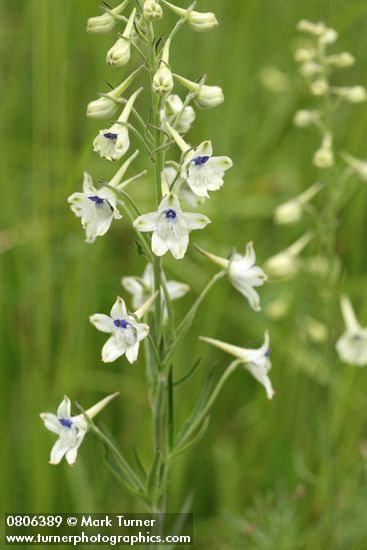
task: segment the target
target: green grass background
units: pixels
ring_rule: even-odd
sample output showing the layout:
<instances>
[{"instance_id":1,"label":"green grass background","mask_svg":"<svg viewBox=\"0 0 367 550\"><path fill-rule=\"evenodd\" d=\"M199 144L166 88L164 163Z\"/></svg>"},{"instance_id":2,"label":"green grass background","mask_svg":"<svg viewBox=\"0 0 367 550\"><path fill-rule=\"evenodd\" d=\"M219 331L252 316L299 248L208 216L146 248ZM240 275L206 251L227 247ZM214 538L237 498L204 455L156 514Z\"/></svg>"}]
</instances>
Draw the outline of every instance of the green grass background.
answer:
<instances>
[{"instance_id":1,"label":"green grass background","mask_svg":"<svg viewBox=\"0 0 367 550\"><path fill-rule=\"evenodd\" d=\"M109 477L100 445L90 434L81 448L76 468L48 466L49 451L54 437L43 428L38 412L54 410L65 393L86 407L107 393L119 390L122 395L98 419L111 430L129 458L136 447L146 463L150 457L150 423L141 358L134 367L123 360L106 366L99 359L103 338L88 322L88 314L107 311L120 289L120 276L140 273L145 265L135 253L128 224L115 223L108 235L91 246L85 244L80 225L67 206L66 197L80 187L84 168L96 178L112 175L113 167L93 154L90 145L99 128L98 122L85 118L85 104L105 89L104 80L118 83L121 75L105 65L104 56L114 37L85 34L86 18L98 13L98 0L0 0L1 99L0 104L0 198L1 326L0 423L2 438L0 457L1 495L6 512L137 511L142 509ZM242 370L229 381L213 413L208 434L192 454L179 459L170 489L170 511L177 511L190 490L194 493L196 549L367 549L366 457L361 450L367 437L367 371L342 365L334 355L330 379L327 375L324 349L306 339L303 320L306 313L321 320L323 313L316 298L318 281L303 274L289 282L269 285L260 290L264 307L280 295L292 296L292 305L287 318L273 322L263 314L255 314L225 281L214 289L176 359L176 372L185 372L200 355L203 359L198 374L177 391L177 422L182 422L191 409L209 366L216 362L221 370L229 359L195 340L200 333L241 344L257 345L266 327L272 335L272 380L277 393L272 403L267 401L263 389ZM192 144L211 137L217 154L228 154L235 161L223 188L204 208L214 223L192 239L224 256L234 245L242 249L248 240L254 240L259 263L297 238L307 226L307 220L290 227L274 227L271 217L274 206L316 181L317 174L309 162L319 140L312 130L300 131L291 126L293 113L308 100L295 74L292 57L297 41L295 25L300 18L323 19L340 32L339 48L349 50L357 57L357 65L338 74L338 83L367 85L367 6L365 0L201 0L198 8L216 11L221 28L201 35L182 28L173 48L171 62L176 71L194 80L205 71L209 83L223 86L227 103L215 110L199 113L190 137ZM339 251L343 261L341 288L350 293L362 322L367 323L366 274L366 184L351 181L351 197L339 220ZM367 156L367 106L343 107L336 123L337 145L360 157ZM189 283L193 291L174 307L180 317L214 271L192 248L183 262L165 261L169 276ZM260 76L264 66L274 66L289 75L289 87L279 94L263 87ZM144 212L150 210L152 180L148 179L133 190ZM325 405L328 383L336 386L331 412ZM168 13L161 25L162 33L170 29L176 18ZM338 336L343 326L338 317L331 329ZM332 432L332 446L325 449L325 434ZM143 152L138 163L144 168Z\"/></svg>"}]
</instances>

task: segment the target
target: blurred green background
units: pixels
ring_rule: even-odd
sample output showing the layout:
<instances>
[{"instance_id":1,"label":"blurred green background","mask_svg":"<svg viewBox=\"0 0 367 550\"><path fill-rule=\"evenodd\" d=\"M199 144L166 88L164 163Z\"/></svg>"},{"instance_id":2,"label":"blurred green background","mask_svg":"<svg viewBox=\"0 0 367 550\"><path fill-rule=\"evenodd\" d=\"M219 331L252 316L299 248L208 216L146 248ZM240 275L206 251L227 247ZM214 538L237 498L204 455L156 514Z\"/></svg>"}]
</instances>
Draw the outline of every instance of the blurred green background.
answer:
<instances>
[{"instance_id":1,"label":"blurred green background","mask_svg":"<svg viewBox=\"0 0 367 550\"><path fill-rule=\"evenodd\" d=\"M88 322L88 314L108 311L117 293L121 293L120 276L142 273L144 261L136 255L127 223L114 223L108 235L87 246L78 220L71 213L65 199L80 187L84 168L96 178L110 176L115 169L92 152L91 144L100 124L85 117L86 104L107 88L104 80L119 84L121 74L105 65L105 52L113 42L113 35L89 35L84 31L87 17L98 14L98 0L0 0L1 93L0 110L0 138L1 224L0 228L1 296L1 444L0 460L1 494L6 512L130 512L142 510L113 480L104 464L103 449L93 436L87 436L73 470L64 462L57 467L48 466L49 450L55 438L44 429L38 413L55 410L65 393L87 407L106 394L119 390L122 395L98 419L113 432L129 458L136 447L146 463L150 459L150 423L142 359L133 367L124 360L105 366L99 359L104 338ZM210 365L217 361L219 370L227 364L229 358L195 340L199 333L250 346L259 344L264 328L270 328L272 343L272 378L277 396L269 403L261 386L241 369L227 384L214 411L208 433L195 452L178 460L170 491L170 511L177 511L190 490L194 494L196 549L367 549L367 424L367 371L342 365L335 357L330 381L323 346L311 341L305 330L305 317L322 318L316 292L318 280L303 272L290 282L270 283L260 290L264 313L255 314L226 281L214 288L174 364L178 373L184 373L198 357L203 357L198 373L177 391L177 420L182 422L190 411ZM192 240L224 256L234 245L241 249L253 239L260 266L266 258L293 242L308 226L307 220L290 227L274 227L271 216L275 206L316 181L317 174L310 161L319 139L312 130L300 131L291 125L294 112L308 103L297 76L292 54L297 44L296 22L301 18L322 19L341 33L336 50L349 50L357 57L357 65L338 74L339 84L367 84L367 9L366 0L200 0L198 9L215 11L221 24L217 30L201 35L182 28L172 49L171 62L176 71L194 80L205 71L209 83L223 86L227 102L216 110L200 112L189 138L194 144L210 137L218 154L228 154L235 161L222 190L203 209L214 222ZM341 288L349 292L362 322L367 323L366 270L366 185L351 180L351 197L340 218L338 248L343 261ZM192 292L174 305L180 317L214 271L192 248L183 262L164 260L169 277L190 283ZM366 157L367 106L344 106L337 121L337 149L344 148L357 156ZM292 301L287 316L276 320L266 317L267 307L281 295ZM145 212L152 207L149 178L132 190ZM284 73L273 91L263 84L270 72L263 67L275 67ZM336 399L330 411L325 405L327 385L336 383ZM167 33L176 18L167 12L160 28ZM332 448L325 452L325 433L332 431ZM343 329L339 317L331 329L337 337ZM143 151L137 164L146 166Z\"/></svg>"}]
</instances>

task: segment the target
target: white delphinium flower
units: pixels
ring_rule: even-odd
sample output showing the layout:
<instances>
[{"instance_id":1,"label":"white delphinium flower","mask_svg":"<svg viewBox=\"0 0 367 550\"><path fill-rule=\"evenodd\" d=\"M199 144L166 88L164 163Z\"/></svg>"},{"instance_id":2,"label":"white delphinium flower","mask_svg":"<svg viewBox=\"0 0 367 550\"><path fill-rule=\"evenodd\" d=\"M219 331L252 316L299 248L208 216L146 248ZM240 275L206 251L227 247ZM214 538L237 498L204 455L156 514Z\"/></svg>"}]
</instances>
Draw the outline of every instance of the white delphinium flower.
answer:
<instances>
[{"instance_id":1,"label":"white delphinium flower","mask_svg":"<svg viewBox=\"0 0 367 550\"><path fill-rule=\"evenodd\" d=\"M213 108L219 105L224 102L224 94L222 89L218 86L212 86L206 85L202 82L194 82L187 79L177 74L173 74L174 78L182 85L195 95L194 101L199 108L206 109Z\"/></svg>"},{"instance_id":2,"label":"white delphinium flower","mask_svg":"<svg viewBox=\"0 0 367 550\"><path fill-rule=\"evenodd\" d=\"M112 362L125 354L127 359L130 363L134 363L137 359L140 342L149 334L149 325L137 322L149 308L153 300L149 299L141 308L132 315L128 314L124 300L120 297L118 297L110 312L110 316L103 314L95 314L89 317L90 321L99 331L112 334L108 340L107 340L102 349L102 362Z\"/></svg>"},{"instance_id":3,"label":"white delphinium flower","mask_svg":"<svg viewBox=\"0 0 367 550\"><path fill-rule=\"evenodd\" d=\"M353 156L346 152L342 152L341 155L344 160L351 168L362 180L367 182L367 161L359 159Z\"/></svg>"},{"instance_id":4,"label":"white delphinium flower","mask_svg":"<svg viewBox=\"0 0 367 550\"><path fill-rule=\"evenodd\" d=\"M274 219L275 223L280 224L289 224L294 223L300 220L303 214L304 208L323 187L323 183L317 182L309 187L309 188L302 193L290 200L278 206L275 210L274 215Z\"/></svg>"},{"instance_id":5,"label":"white delphinium flower","mask_svg":"<svg viewBox=\"0 0 367 550\"><path fill-rule=\"evenodd\" d=\"M158 69L154 75L152 84L153 90L156 93L163 96L170 94L172 90L174 85L173 78L171 71L169 67L169 50L171 41L172 40L168 39L165 44L163 50L161 60Z\"/></svg>"},{"instance_id":6,"label":"white delphinium flower","mask_svg":"<svg viewBox=\"0 0 367 550\"><path fill-rule=\"evenodd\" d=\"M176 130L181 134L187 133L190 129L192 124L196 118L196 114L192 106L183 106L183 100L177 95L168 95L165 101L164 106L160 111L160 117L162 128L165 129L165 122L173 123L177 118L177 122L175 125Z\"/></svg>"},{"instance_id":7,"label":"white delphinium flower","mask_svg":"<svg viewBox=\"0 0 367 550\"><path fill-rule=\"evenodd\" d=\"M148 298L154 294L154 277L153 264L148 263L142 277L134 277L130 276L122 277L121 284L132 296L132 305L134 309L139 308ZM164 276L164 283L169 297L172 302L184 296L189 292L190 288L187 284L176 281L166 281ZM167 319L167 307L165 303L165 293L161 287L161 299L164 315L164 319Z\"/></svg>"},{"instance_id":8,"label":"white delphinium flower","mask_svg":"<svg viewBox=\"0 0 367 550\"><path fill-rule=\"evenodd\" d=\"M186 181L193 192L200 197L208 197L208 191L215 191L221 188L223 184L224 172L233 166L231 158L225 156L217 157L212 156L213 153L211 141L202 142L197 148L192 149L170 125L166 122L166 126L176 143L180 148L183 154L183 161L181 169L181 175Z\"/></svg>"},{"instance_id":9,"label":"white delphinium flower","mask_svg":"<svg viewBox=\"0 0 367 550\"><path fill-rule=\"evenodd\" d=\"M270 399L274 396L274 392L271 381L268 374L272 366L269 357L271 351L269 348L269 335L266 330L263 345L258 349L248 349L233 345L214 339L206 337L200 337L201 340L214 346L226 352L239 359L243 364L246 370L248 370L257 381L264 386L268 398Z\"/></svg>"},{"instance_id":10,"label":"white delphinium flower","mask_svg":"<svg viewBox=\"0 0 367 550\"><path fill-rule=\"evenodd\" d=\"M305 247L311 240L313 237L313 232L308 231L290 246L284 250L269 258L264 264L264 268L269 277L280 278L291 277L297 272L300 266L300 262L299 255Z\"/></svg>"},{"instance_id":11,"label":"white delphinium flower","mask_svg":"<svg viewBox=\"0 0 367 550\"><path fill-rule=\"evenodd\" d=\"M163 16L163 11L160 5L157 0L144 0L143 11L144 18L148 20L149 21L153 21L160 20Z\"/></svg>"},{"instance_id":12,"label":"white delphinium flower","mask_svg":"<svg viewBox=\"0 0 367 550\"><path fill-rule=\"evenodd\" d=\"M131 37L134 26L134 21L136 13L136 9L134 8L129 18L126 26L124 31L122 35L115 43L112 47L107 53L106 58L106 62L110 65L117 67L121 67L125 65L129 62L131 55Z\"/></svg>"},{"instance_id":13,"label":"white delphinium flower","mask_svg":"<svg viewBox=\"0 0 367 550\"><path fill-rule=\"evenodd\" d=\"M158 256L162 256L169 250L176 259L182 259L186 252L189 242L189 233L193 230L202 229L211 221L203 214L183 212L180 206L179 200L175 194L169 192L162 200L156 212L152 212L138 217L134 222L134 227L141 232L152 232L152 251Z\"/></svg>"},{"instance_id":14,"label":"white delphinium flower","mask_svg":"<svg viewBox=\"0 0 367 550\"><path fill-rule=\"evenodd\" d=\"M256 257L252 241L246 245L246 252L244 256L234 252L229 259L223 258L208 252L197 246L198 250L214 263L226 270L230 282L248 301L254 311L261 311L259 294L255 291L255 287L262 286L267 279L267 276L261 268L255 265L256 261Z\"/></svg>"},{"instance_id":15,"label":"white delphinium flower","mask_svg":"<svg viewBox=\"0 0 367 550\"><path fill-rule=\"evenodd\" d=\"M316 110L307 110L303 109L296 112L293 119L294 126L301 128L305 128L317 123L320 118L320 112Z\"/></svg>"},{"instance_id":16,"label":"white delphinium flower","mask_svg":"<svg viewBox=\"0 0 367 550\"><path fill-rule=\"evenodd\" d=\"M357 366L362 367L367 365L367 328L362 328L357 319L351 303L347 296L343 295L340 300L342 313L345 324L345 331L336 344L336 349L339 356L343 362Z\"/></svg>"},{"instance_id":17,"label":"white delphinium flower","mask_svg":"<svg viewBox=\"0 0 367 550\"><path fill-rule=\"evenodd\" d=\"M87 32L103 33L107 33L111 31L119 21L120 19L118 16L123 12L125 8L128 4L130 0L124 0L121 4L99 16L88 18L87 23Z\"/></svg>"},{"instance_id":18,"label":"white delphinium flower","mask_svg":"<svg viewBox=\"0 0 367 550\"><path fill-rule=\"evenodd\" d=\"M351 103L358 103L363 102L367 100L367 91L363 86L357 85L358 86L344 87L332 87L331 92L343 99Z\"/></svg>"},{"instance_id":19,"label":"white delphinium flower","mask_svg":"<svg viewBox=\"0 0 367 550\"><path fill-rule=\"evenodd\" d=\"M179 165L174 164L169 164L164 168L163 173L169 189L175 181L175 191L178 197L184 201L190 206L196 208L205 202L206 198L197 196L190 188L187 183L179 174Z\"/></svg>"},{"instance_id":20,"label":"white delphinium flower","mask_svg":"<svg viewBox=\"0 0 367 550\"><path fill-rule=\"evenodd\" d=\"M320 148L316 151L313 157L312 161L315 166L320 169L326 169L332 167L334 164L334 155L332 147L332 135L330 132L326 132L323 137L322 143Z\"/></svg>"},{"instance_id":21,"label":"white delphinium flower","mask_svg":"<svg viewBox=\"0 0 367 550\"><path fill-rule=\"evenodd\" d=\"M201 32L210 30L218 26L219 24L214 13L210 12L204 13L198 12L190 9L186 9L178 7L164 0L161 1L168 7L177 15L184 19L186 24L193 30L196 31Z\"/></svg>"},{"instance_id":22,"label":"white delphinium flower","mask_svg":"<svg viewBox=\"0 0 367 550\"><path fill-rule=\"evenodd\" d=\"M316 62L316 61L311 60L313 61L308 61L302 64L299 69L302 76L309 78L317 76L323 72L323 68L321 64Z\"/></svg>"},{"instance_id":23,"label":"white delphinium flower","mask_svg":"<svg viewBox=\"0 0 367 550\"><path fill-rule=\"evenodd\" d=\"M90 175L84 171L83 192L76 192L69 196L68 201L72 210L76 216L81 218L82 227L86 232L86 242L91 243L95 241L96 237L104 235L110 227L113 219L121 219L121 215L118 210L116 205L117 199L115 193L110 189L106 187L97 190L93 185L93 181Z\"/></svg>"},{"instance_id":24,"label":"white delphinium flower","mask_svg":"<svg viewBox=\"0 0 367 550\"><path fill-rule=\"evenodd\" d=\"M138 68L127 78L118 86L109 92L102 95L99 99L89 102L87 109L86 115L91 118L108 118L112 117L115 113L119 106L119 102L115 100L118 99L130 85L137 74L140 72L141 68Z\"/></svg>"},{"instance_id":25,"label":"white delphinium flower","mask_svg":"<svg viewBox=\"0 0 367 550\"><path fill-rule=\"evenodd\" d=\"M59 436L51 451L50 464L55 465L59 464L64 455L69 465L74 465L76 461L78 450L88 430L88 423L87 418L92 419L113 399L118 395L118 392L106 397L90 408L83 413L76 416L71 416L71 405L70 400L66 395L59 406L56 415L52 413L41 413L40 416L44 423L46 428Z\"/></svg>"},{"instance_id":26,"label":"white delphinium flower","mask_svg":"<svg viewBox=\"0 0 367 550\"><path fill-rule=\"evenodd\" d=\"M101 157L111 161L117 161L128 151L130 144L128 129L126 125L135 101L142 90L141 88L134 92L127 102L118 120L108 129L102 129L94 140L93 143L93 150L99 153Z\"/></svg>"}]
</instances>

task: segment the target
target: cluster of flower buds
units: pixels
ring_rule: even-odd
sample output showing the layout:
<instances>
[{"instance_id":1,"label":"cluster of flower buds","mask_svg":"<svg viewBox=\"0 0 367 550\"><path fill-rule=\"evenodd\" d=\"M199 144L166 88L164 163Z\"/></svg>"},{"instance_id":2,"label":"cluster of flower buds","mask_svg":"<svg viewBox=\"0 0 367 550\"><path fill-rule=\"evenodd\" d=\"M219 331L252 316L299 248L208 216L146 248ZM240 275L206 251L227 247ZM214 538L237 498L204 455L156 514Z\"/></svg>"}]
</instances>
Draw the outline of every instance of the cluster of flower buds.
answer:
<instances>
[{"instance_id":1,"label":"cluster of flower buds","mask_svg":"<svg viewBox=\"0 0 367 550\"><path fill-rule=\"evenodd\" d=\"M328 47L337 40L339 34L333 29L328 27L321 22L314 23L303 19L297 26L297 30L306 35L306 43L295 51L295 59L299 64L300 73L307 81L311 95L322 98L331 110L341 99L354 104L367 100L367 92L363 86L336 86L331 83L334 70L348 67L354 64L355 60L353 55L348 52L344 52L333 54L328 54ZM333 150L333 139L330 128L328 128L324 118L328 116L323 106L318 110L302 110L297 112L294 118L295 125L302 128L314 125L319 129L322 135L321 144L313 157L313 165L322 170L332 167L335 162Z\"/></svg>"}]
</instances>

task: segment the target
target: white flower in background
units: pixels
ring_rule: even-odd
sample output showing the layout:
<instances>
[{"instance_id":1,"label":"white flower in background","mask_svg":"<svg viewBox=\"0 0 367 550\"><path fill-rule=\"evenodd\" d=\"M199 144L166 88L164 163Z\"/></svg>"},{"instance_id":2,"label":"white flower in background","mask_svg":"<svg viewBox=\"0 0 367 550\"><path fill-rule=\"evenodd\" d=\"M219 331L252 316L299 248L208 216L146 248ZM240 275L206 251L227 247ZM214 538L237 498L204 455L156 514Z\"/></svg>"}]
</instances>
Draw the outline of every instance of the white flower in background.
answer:
<instances>
[{"instance_id":1,"label":"white flower in background","mask_svg":"<svg viewBox=\"0 0 367 550\"><path fill-rule=\"evenodd\" d=\"M309 61L304 63L303 63L300 68L300 72L303 77L309 78L317 76L323 71L323 68L321 64L314 61Z\"/></svg>"},{"instance_id":2,"label":"white flower in background","mask_svg":"<svg viewBox=\"0 0 367 550\"><path fill-rule=\"evenodd\" d=\"M224 94L222 89L218 86L212 86L206 85L202 82L194 82L187 79L177 74L173 74L174 78L191 92L195 94L194 100L197 106L203 109L213 108L219 105L224 102Z\"/></svg>"},{"instance_id":3,"label":"white flower in background","mask_svg":"<svg viewBox=\"0 0 367 550\"><path fill-rule=\"evenodd\" d=\"M144 0L143 11L144 18L148 20L149 21L153 21L160 20L163 16L163 11L160 5L157 0Z\"/></svg>"},{"instance_id":4,"label":"white flower in background","mask_svg":"<svg viewBox=\"0 0 367 550\"><path fill-rule=\"evenodd\" d=\"M87 109L86 115L91 118L108 118L112 117L115 113L119 106L119 102L116 101L124 92L129 87L136 75L141 71L141 67L136 70L118 86L106 94L103 94L99 99L89 102Z\"/></svg>"},{"instance_id":5,"label":"white flower in background","mask_svg":"<svg viewBox=\"0 0 367 550\"><path fill-rule=\"evenodd\" d=\"M366 89L362 86L353 86L351 87L332 87L331 92L343 99L351 103L358 103L363 102L367 100L367 93Z\"/></svg>"},{"instance_id":6,"label":"white flower in background","mask_svg":"<svg viewBox=\"0 0 367 550\"><path fill-rule=\"evenodd\" d=\"M165 99L164 108L160 110L160 115L161 125L164 130L165 126L165 122L169 121L170 125L175 123L175 127L178 133L183 134L187 133L190 129L196 117L194 109L190 106L185 107L181 98L177 95L170 95Z\"/></svg>"},{"instance_id":7,"label":"white flower in background","mask_svg":"<svg viewBox=\"0 0 367 550\"><path fill-rule=\"evenodd\" d=\"M300 266L300 262L299 255L305 247L311 240L313 237L313 232L308 231L290 246L286 249L271 257L264 264L265 271L269 277L276 278L292 277L298 270Z\"/></svg>"},{"instance_id":8,"label":"white flower in background","mask_svg":"<svg viewBox=\"0 0 367 550\"><path fill-rule=\"evenodd\" d=\"M190 188L185 180L179 175L179 165L173 165L169 164L164 168L163 173L165 179L169 189L175 181L175 191L180 200L184 201L190 206L196 208L205 202L205 197L198 197Z\"/></svg>"},{"instance_id":9,"label":"white flower in background","mask_svg":"<svg viewBox=\"0 0 367 550\"><path fill-rule=\"evenodd\" d=\"M154 75L152 85L153 91L159 95L164 96L171 93L174 85L173 78L171 71L169 67L169 50L171 41L172 40L168 39L165 44L163 50L161 60L158 69Z\"/></svg>"},{"instance_id":10,"label":"white flower in background","mask_svg":"<svg viewBox=\"0 0 367 550\"><path fill-rule=\"evenodd\" d=\"M135 309L139 308L148 298L154 294L154 277L153 264L148 263L142 277L134 277L130 276L122 278L121 282L123 287L132 295L132 304ZM166 281L164 276L164 280L168 295L171 301L176 300L184 296L189 292L190 288L187 284L175 281ZM165 294L162 287L161 289L161 299L165 320L167 317L167 308L165 304Z\"/></svg>"},{"instance_id":11,"label":"white flower in background","mask_svg":"<svg viewBox=\"0 0 367 550\"><path fill-rule=\"evenodd\" d=\"M217 157L212 157L212 146L211 141L202 142L196 149L191 149L187 143L182 138L167 122L166 127L181 150L183 154L183 161L181 169L181 175L186 181L193 192L200 197L208 197L208 191L215 191L222 187L224 174L233 164L231 159L225 156Z\"/></svg>"},{"instance_id":12,"label":"white flower in background","mask_svg":"<svg viewBox=\"0 0 367 550\"><path fill-rule=\"evenodd\" d=\"M319 321L309 316L307 316L302 319L301 323L302 331L311 341L317 344L320 344L326 341L329 333L327 326Z\"/></svg>"},{"instance_id":13,"label":"white flower in background","mask_svg":"<svg viewBox=\"0 0 367 550\"><path fill-rule=\"evenodd\" d=\"M69 399L66 395L58 408L56 415L52 413L41 413L40 416L44 423L46 428L59 436L51 451L50 464L57 465L65 457L69 465L74 465L77 457L78 450L88 430L88 422L84 415L71 416L71 404ZM118 395L118 392L108 396L84 412L88 419L92 419L113 399Z\"/></svg>"},{"instance_id":14,"label":"white flower in background","mask_svg":"<svg viewBox=\"0 0 367 550\"><path fill-rule=\"evenodd\" d=\"M172 12L184 19L186 24L194 31L202 32L210 30L218 26L219 24L214 13L211 12L203 13L188 9L181 8L174 5L170 3L165 0L161 0L165 5L170 8Z\"/></svg>"},{"instance_id":15,"label":"white flower in background","mask_svg":"<svg viewBox=\"0 0 367 550\"><path fill-rule=\"evenodd\" d=\"M287 91L291 88L290 80L289 76L285 73L281 71L276 67L268 65L270 66L264 66L260 69L259 74L259 79L262 85L269 90L274 93L282 93Z\"/></svg>"},{"instance_id":16,"label":"white flower in background","mask_svg":"<svg viewBox=\"0 0 367 550\"><path fill-rule=\"evenodd\" d=\"M315 110L299 110L294 114L293 122L295 126L301 128L305 128L317 123L320 119L320 115L319 111Z\"/></svg>"},{"instance_id":17,"label":"white flower in background","mask_svg":"<svg viewBox=\"0 0 367 550\"><path fill-rule=\"evenodd\" d=\"M332 167L334 164L334 155L332 145L332 134L328 132L324 134L321 146L315 153L312 161L314 166L320 169L326 169Z\"/></svg>"},{"instance_id":18,"label":"white flower in background","mask_svg":"<svg viewBox=\"0 0 367 550\"><path fill-rule=\"evenodd\" d=\"M134 8L129 18L125 29L122 35L107 53L106 60L107 63L115 67L121 67L125 65L129 62L131 55L131 37L134 26L134 21L136 13L136 9Z\"/></svg>"},{"instance_id":19,"label":"white flower in background","mask_svg":"<svg viewBox=\"0 0 367 550\"><path fill-rule=\"evenodd\" d=\"M289 224L294 223L300 220L302 216L304 208L323 187L323 183L317 182L309 187L309 188L302 193L290 200L280 205L275 209L274 216L274 222L278 224Z\"/></svg>"},{"instance_id":20,"label":"white flower in background","mask_svg":"<svg viewBox=\"0 0 367 550\"><path fill-rule=\"evenodd\" d=\"M140 342L149 334L149 325L136 321L136 317L140 319L152 302L151 298L148 303L143 305L142 311L137 310L133 316L128 314L124 301L121 297L117 297L117 299L111 310L110 316L103 314L95 314L89 317L90 321L99 331L112 334L102 348L102 361L107 363L115 360L125 354L127 359L130 363L134 363L137 359Z\"/></svg>"},{"instance_id":21,"label":"white flower in background","mask_svg":"<svg viewBox=\"0 0 367 550\"><path fill-rule=\"evenodd\" d=\"M341 361L353 365L360 367L367 365L367 328L362 328L357 319L351 303L347 296L343 295L340 300L342 313L345 324L345 331L336 344L336 349Z\"/></svg>"},{"instance_id":22,"label":"white flower in background","mask_svg":"<svg viewBox=\"0 0 367 550\"><path fill-rule=\"evenodd\" d=\"M210 253L197 246L198 250L214 263L227 271L229 281L248 301L254 311L261 311L259 294L253 288L262 286L267 279L267 276L261 268L255 265L256 261L256 257L252 242L246 245L246 252L244 256L234 252L228 260Z\"/></svg>"},{"instance_id":23,"label":"white flower in background","mask_svg":"<svg viewBox=\"0 0 367 550\"><path fill-rule=\"evenodd\" d=\"M271 351L269 348L269 333L266 331L263 345L258 349L248 349L226 343L215 339L204 337L200 337L200 340L204 341L228 353L237 358L242 362L245 369L248 370L257 381L264 386L268 398L270 399L274 396L274 392L271 381L268 374L272 366L269 357Z\"/></svg>"},{"instance_id":24,"label":"white flower in background","mask_svg":"<svg viewBox=\"0 0 367 550\"><path fill-rule=\"evenodd\" d=\"M100 16L92 17L87 20L87 32L103 33L107 33L111 31L119 21L119 15L123 12L125 8L128 4L130 0L124 0L122 3Z\"/></svg>"},{"instance_id":25,"label":"white flower in background","mask_svg":"<svg viewBox=\"0 0 367 550\"><path fill-rule=\"evenodd\" d=\"M138 217L134 222L134 227L141 232L152 232L152 251L158 256L162 256L169 250L176 259L182 259L186 252L189 242L189 233L193 230L204 228L211 221L204 214L183 212L180 206L179 200L175 194L170 193L162 199L157 212L152 212Z\"/></svg>"},{"instance_id":26,"label":"white flower in background","mask_svg":"<svg viewBox=\"0 0 367 550\"><path fill-rule=\"evenodd\" d=\"M362 180L363 181L367 181L367 161L358 159L359 158L353 157L353 156L346 152L342 152L341 155L344 160L351 168Z\"/></svg>"},{"instance_id":27,"label":"white flower in background","mask_svg":"<svg viewBox=\"0 0 367 550\"><path fill-rule=\"evenodd\" d=\"M298 48L294 53L294 60L297 62L304 63L313 60L317 55L317 50L313 48Z\"/></svg>"},{"instance_id":28,"label":"white flower in background","mask_svg":"<svg viewBox=\"0 0 367 550\"><path fill-rule=\"evenodd\" d=\"M121 219L121 215L118 210L116 205L117 199L115 193L110 189L106 187L97 190L93 185L93 181L90 175L84 171L83 192L77 192L72 194L68 199L71 209L77 217L81 218L82 227L86 232L86 242L91 243L95 241L96 237L104 235L109 229L113 219Z\"/></svg>"},{"instance_id":29,"label":"white flower in background","mask_svg":"<svg viewBox=\"0 0 367 550\"><path fill-rule=\"evenodd\" d=\"M128 150L130 145L129 134L128 129L126 125L135 101L137 97L143 89L141 88L134 92L127 102L117 122L113 124L110 128L101 130L93 142L93 150L99 153L101 157L111 161L119 160Z\"/></svg>"}]
</instances>

